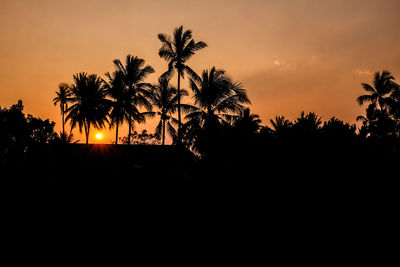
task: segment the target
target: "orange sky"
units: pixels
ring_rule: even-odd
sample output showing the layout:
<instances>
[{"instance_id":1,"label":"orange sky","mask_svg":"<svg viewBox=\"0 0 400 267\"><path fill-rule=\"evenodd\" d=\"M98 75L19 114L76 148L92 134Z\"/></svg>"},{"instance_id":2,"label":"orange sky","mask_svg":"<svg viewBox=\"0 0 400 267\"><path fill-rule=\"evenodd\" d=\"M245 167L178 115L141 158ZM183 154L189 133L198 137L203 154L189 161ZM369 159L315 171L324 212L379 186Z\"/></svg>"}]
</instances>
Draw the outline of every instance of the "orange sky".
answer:
<instances>
[{"instance_id":1,"label":"orange sky","mask_svg":"<svg viewBox=\"0 0 400 267\"><path fill-rule=\"evenodd\" d=\"M249 0L180 1L176 0L122 1L34 1L0 0L0 105L8 107L22 98L26 112L44 119L49 118L57 123L56 130L61 131L59 108L53 106L52 101L59 82L71 82L73 73L84 72L102 74L113 71L112 59L124 59L128 53L145 59L157 72L148 79L152 83L168 66L157 54L161 44L157 38L158 33L172 34L173 28L182 24L193 31L195 40L206 42L209 47L200 51L188 62L199 73L204 69L214 66L225 69L235 80L243 83L253 104L251 108L253 112L259 114L264 124L276 115L284 115L293 120L302 110L316 112L326 120L333 116L352 123L364 110L356 105L355 98L362 93L360 82L370 82L373 72L388 68L400 81L400 1L382 0L370 1L334 0L330 1L310 0L287 1ZM106 144L114 140L114 133L104 130ZM152 121L143 126L153 133L155 125ZM75 136L83 142L84 137L75 132ZM127 132L125 126L120 132L120 137ZM93 129L90 141L95 142Z\"/></svg>"}]
</instances>

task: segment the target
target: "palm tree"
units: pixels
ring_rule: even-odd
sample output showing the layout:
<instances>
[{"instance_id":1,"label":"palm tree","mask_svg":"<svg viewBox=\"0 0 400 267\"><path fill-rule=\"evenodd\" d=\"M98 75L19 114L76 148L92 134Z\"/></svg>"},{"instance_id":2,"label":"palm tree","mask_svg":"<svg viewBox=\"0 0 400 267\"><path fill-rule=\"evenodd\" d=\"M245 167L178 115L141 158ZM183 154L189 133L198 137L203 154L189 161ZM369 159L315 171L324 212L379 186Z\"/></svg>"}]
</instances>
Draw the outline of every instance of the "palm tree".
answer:
<instances>
[{"instance_id":1,"label":"palm tree","mask_svg":"<svg viewBox=\"0 0 400 267\"><path fill-rule=\"evenodd\" d=\"M193 92L193 96L195 103L195 107L187 105L183 106L185 111L190 113L184 117L189 120L185 125L189 140L198 137L199 132L202 128L210 132L222 122L233 122L244 109L243 104L250 104L246 91L240 83L236 83L226 74L224 70L216 69L214 66L210 71L206 70L202 72L202 77L198 79L190 79L190 86Z\"/></svg>"},{"instance_id":2,"label":"palm tree","mask_svg":"<svg viewBox=\"0 0 400 267\"><path fill-rule=\"evenodd\" d=\"M129 121L132 114L130 111L132 108L130 96L129 91L125 88L123 72L119 71L115 71L112 74L108 73L104 74L108 79L108 81L104 80L104 87L106 91L108 96L112 99L111 106L111 110L109 115L110 119L110 128L115 125L116 131L115 144L118 144L118 132L119 126L125 121ZM142 118L139 119L141 122ZM134 112L133 116L136 114Z\"/></svg>"},{"instance_id":3,"label":"palm tree","mask_svg":"<svg viewBox=\"0 0 400 267\"><path fill-rule=\"evenodd\" d=\"M340 120L335 117L332 117L329 121L325 122L322 128L322 132L326 135L331 136L334 138L348 136L355 136L356 134L356 125L351 125Z\"/></svg>"},{"instance_id":4,"label":"palm tree","mask_svg":"<svg viewBox=\"0 0 400 267\"><path fill-rule=\"evenodd\" d=\"M369 102L378 108L381 112L386 112L386 109L390 103L390 97L387 96L396 88L396 84L393 82L394 78L389 71L383 70L381 74L378 72L375 73L372 85L364 83L361 84L364 90L370 94L368 94L359 96L357 99L358 104L362 106L365 102Z\"/></svg>"},{"instance_id":5,"label":"palm tree","mask_svg":"<svg viewBox=\"0 0 400 267\"><path fill-rule=\"evenodd\" d=\"M206 119L210 119L215 118L219 121L223 120L228 121L236 117L240 112L244 111L244 106L241 104L250 104L250 100L249 100L245 89L242 88L242 84L233 82L231 78L223 70L213 67L210 71L204 70L200 79L190 79L190 86L194 94L194 98L197 109L193 110L189 118L194 117L192 116L197 115L196 111L204 115Z\"/></svg>"},{"instance_id":6,"label":"palm tree","mask_svg":"<svg viewBox=\"0 0 400 267\"><path fill-rule=\"evenodd\" d=\"M321 127L322 122L321 118L313 112L311 112L306 115L305 115L304 111L302 111L300 117L297 118L294 125L293 126L297 129L308 132L316 132L320 130L320 125Z\"/></svg>"},{"instance_id":7,"label":"palm tree","mask_svg":"<svg viewBox=\"0 0 400 267\"><path fill-rule=\"evenodd\" d=\"M241 111L239 116L234 125L237 129L239 129L243 132L247 133L247 136L251 136L257 133L261 127L260 122L261 124L261 121L258 115L250 112L250 108L247 108L242 111Z\"/></svg>"},{"instance_id":8,"label":"palm tree","mask_svg":"<svg viewBox=\"0 0 400 267\"><path fill-rule=\"evenodd\" d=\"M151 94L150 92L151 84L143 82L149 74L154 73L154 69L150 66L145 64L145 60L139 58L135 56L129 55L126 58L125 65L122 64L120 60L117 59L113 61L117 71L121 72L122 78L126 92L126 96L123 96L127 99L126 101L125 110L128 118L127 119L129 126L128 141L127 139L129 145L130 143L131 132L135 121L140 123L145 121L143 116L147 113L139 112L138 107L145 107L149 111L153 110L150 102Z\"/></svg>"},{"instance_id":9,"label":"palm tree","mask_svg":"<svg viewBox=\"0 0 400 267\"><path fill-rule=\"evenodd\" d=\"M391 113L395 119L400 120L400 86L399 84L395 84L395 86L392 91L390 97L391 97L390 110Z\"/></svg>"},{"instance_id":10,"label":"palm tree","mask_svg":"<svg viewBox=\"0 0 400 267\"><path fill-rule=\"evenodd\" d=\"M381 136L390 134L395 133L396 129L396 120L391 117L385 110L380 110L371 102L366 110L366 116L359 116L355 119L358 121L362 121L362 127L360 131L364 137L369 135L372 136ZM392 105L391 107L391 112L394 112Z\"/></svg>"},{"instance_id":11,"label":"palm tree","mask_svg":"<svg viewBox=\"0 0 400 267\"><path fill-rule=\"evenodd\" d=\"M80 141L78 140L74 141L74 138L72 133L66 134L68 133L63 134L61 131L60 133L57 137L56 141L63 144L69 144L74 143L74 144L78 142Z\"/></svg>"},{"instance_id":12,"label":"palm tree","mask_svg":"<svg viewBox=\"0 0 400 267\"><path fill-rule=\"evenodd\" d=\"M357 101L361 106L366 102L370 103L366 111L366 117L362 116L358 116L357 119L363 121L363 129L372 135L379 136L391 133L395 131L395 125L396 123L391 116L391 115L395 116L395 111L396 93L398 89L398 85L394 82L394 78L389 71L383 70L382 73L376 72L371 85L364 83L361 84L364 90L368 92L369 94L358 96Z\"/></svg>"},{"instance_id":13,"label":"palm tree","mask_svg":"<svg viewBox=\"0 0 400 267\"><path fill-rule=\"evenodd\" d=\"M71 121L71 130L75 128L77 124L81 133L84 127L86 141L88 145L90 129L93 126L98 129L105 127L105 122L109 122L107 117L110 109L110 100L106 99L107 93L105 89L102 85L103 84L103 80L95 74L87 75L87 73L78 73L73 76L74 81L71 87L71 92L72 94L71 101L74 105L67 109L68 115L66 119Z\"/></svg>"},{"instance_id":14,"label":"palm tree","mask_svg":"<svg viewBox=\"0 0 400 267\"><path fill-rule=\"evenodd\" d=\"M270 122L272 126L273 130L276 134L279 134L286 131L292 127L292 123L287 119L283 116L276 116L274 121L271 118Z\"/></svg>"},{"instance_id":15,"label":"palm tree","mask_svg":"<svg viewBox=\"0 0 400 267\"><path fill-rule=\"evenodd\" d=\"M184 78L185 73L189 74L194 80L198 78L197 74L185 63L195 54L195 52L207 46L207 44L201 41L195 42L192 38L192 31L188 30L184 31L182 26L174 29L173 38L165 34L158 34L158 39L162 42L162 46L159 50L159 56L169 62L168 65L168 71L162 75L169 77L173 75L175 68L177 71L178 76L177 85L177 92L180 96L181 85L180 87L180 77ZM180 140L182 120L181 119L181 107L180 98L178 98L178 119L179 123L178 126L178 130L179 140Z\"/></svg>"},{"instance_id":16,"label":"palm tree","mask_svg":"<svg viewBox=\"0 0 400 267\"><path fill-rule=\"evenodd\" d=\"M153 85L152 90L152 96L151 100L154 107L155 107L159 110L156 114L160 116L160 120L156 128L155 132L156 136L162 136L162 145L166 144L165 143L165 130L167 126L169 134L176 140L176 132L172 125L171 125L170 121L174 121L176 124L176 120L171 116L176 110L178 106L178 102L181 97L185 95L186 96L188 95L187 90L181 89L179 94L177 93L177 89L169 84L169 77L160 77L157 84Z\"/></svg>"},{"instance_id":17,"label":"palm tree","mask_svg":"<svg viewBox=\"0 0 400 267\"><path fill-rule=\"evenodd\" d=\"M53 100L54 105L56 105L59 103L61 111L62 119L62 135L65 136L65 121L64 116L65 118L65 112L68 108L68 106L67 104L69 100L70 102L71 92L69 85L65 83L60 83L59 86L59 91L56 91L56 95L57 95Z\"/></svg>"}]
</instances>

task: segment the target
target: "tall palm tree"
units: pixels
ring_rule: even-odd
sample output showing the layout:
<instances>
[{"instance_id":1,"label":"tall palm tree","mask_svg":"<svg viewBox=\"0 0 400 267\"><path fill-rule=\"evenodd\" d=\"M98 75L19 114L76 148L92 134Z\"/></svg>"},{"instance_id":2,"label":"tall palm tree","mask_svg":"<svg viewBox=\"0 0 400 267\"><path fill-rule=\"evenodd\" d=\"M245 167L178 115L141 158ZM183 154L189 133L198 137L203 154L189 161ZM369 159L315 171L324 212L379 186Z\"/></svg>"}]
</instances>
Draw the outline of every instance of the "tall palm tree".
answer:
<instances>
[{"instance_id":1,"label":"tall palm tree","mask_svg":"<svg viewBox=\"0 0 400 267\"><path fill-rule=\"evenodd\" d=\"M157 113L160 117L160 120L156 128L155 132L156 136L162 136L162 145L166 144L165 143L165 134L166 126L170 135L175 139L177 134L170 121L178 122L171 115L177 110L178 104L179 99L183 96L188 96L187 90L181 89L179 94L177 93L177 89L169 84L169 77L160 77L157 84L153 85L152 90L152 96L151 100L154 107L158 109Z\"/></svg>"},{"instance_id":2,"label":"tall palm tree","mask_svg":"<svg viewBox=\"0 0 400 267\"><path fill-rule=\"evenodd\" d=\"M250 101L245 90L240 83L236 83L226 74L224 70L216 69L214 66L210 71L206 70L202 72L202 77L198 79L190 79L190 86L193 92L193 96L195 103L195 107L187 105L183 106L185 111L190 113L184 117L189 120L185 125L189 139L193 139L199 134L199 130L203 128L207 131L216 127L222 122L233 122L244 109L243 104L250 104Z\"/></svg>"},{"instance_id":3,"label":"tall palm tree","mask_svg":"<svg viewBox=\"0 0 400 267\"><path fill-rule=\"evenodd\" d=\"M105 122L109 123L108 118L108 113L110 109L110 100L106 99L107 93L103 86L103 80L95 74L87 75L87 73L78 73L73 76L74 81L71 87L71 92L72 94L71 101L73 105L67 109L68 115L66 119L71 121L71 130L78 125L80 133L84 127L86 141L88 145L90 129L93 126L98 129L105 127Z\"/></svg>"},{"instance_id":4,"label":"tall palm tree","mask_svg":"<svg viewBox=\"0 0 400 267\"><path fill-rule=\"evenodd\" d=\"M180 96L181 85L180 87L180 82L181 76L183 79L185 73L189 74L194 80L198 78L197 74L185 63L195 54L195 52L207 46L205 42L200 41L196 43L192 37L192 31L188 30L184 31L182 26L174 29L173 36L171 37L165 34L158 34L158 39L162 42L162 46L159 50L159 56L169 62L168 65L168 71L163 75L166 76L171 77L176 69L178 77L177 80L177 92ZM179 140L182 122L181 117L181 107L180 98L178 98L178 122L179 120L178 129Z\"/></svg>"},{"instance_id":5,"label":"tall palm tree","mask_svg":"<svg viewBox=\"0 0 400 267\"><path fill-rule=\"evenodd\" d=\"M396 88L396 84L393 82L394 78L389 71L383 70L382 73L377 72L375 73L372 85L365 83L361 84L363 88L369 94L362 95L357 98L357 102L362 105L366 102L370 102L379 110L386 113L386 109L390 103L390 98L388 95Z\"/></svg>"},{"instance_id":6,"label":"tall palm tree","mask_svg":"<svg viewBox=\"0 0 400 267\"><path fill-rule=\"evenodd\" d=\"M71 91L69 85L65 83L60 83L59 85L59 89L60 90L56 91L56 95L57 95L53 100L54 105L57 105L59 103L61 111L62 119L62 135L65 136L65 112L68 108L68 101L70 101L71 93Z\"/></svg>"},{"instance_id":7,"label":"tall palm tree","mask_svg":"<svg viewBox=\"0 0 400 267\"><path fill-rule=\"evenodd\" d=\"M114 126L116 127L115 144L118 144L118 134L119 126L125 121L129 122L131 117L135 120L140 122L144 121L144 117L131 102L131 97L130 93L125 86L124 81L124 74L120 71L115 71L111 74L107 72L105 75L108 79L108 81L104 80L104 87L108 95L111 99L111 110L109 115L110 119L110 128Z\"/></svg>"},{"instance_id":8,"label":"tall palm tree","mask_svg":"<svg viewBox=\"0 0 400 267\"><path fill-rule=\"evenodd\" d=\"M122 78L126 92L125 91L127 100L125 107L127 115L127 120L129 125L128 142L129 145L130 143L131 132L135 121L140 123L144 121L144 113L139 112L138 107L145 107L148 111L152 111L152 106L150 101L151 95L150 90L151 84L143 82L148 76L149 74L154 73L154 69L150 66L145 64L145 60L139 58L135 56L128 55L125 61L125 65L118 59L113 61L117 71L121 72Z\"/></svg>"}]
</instances>

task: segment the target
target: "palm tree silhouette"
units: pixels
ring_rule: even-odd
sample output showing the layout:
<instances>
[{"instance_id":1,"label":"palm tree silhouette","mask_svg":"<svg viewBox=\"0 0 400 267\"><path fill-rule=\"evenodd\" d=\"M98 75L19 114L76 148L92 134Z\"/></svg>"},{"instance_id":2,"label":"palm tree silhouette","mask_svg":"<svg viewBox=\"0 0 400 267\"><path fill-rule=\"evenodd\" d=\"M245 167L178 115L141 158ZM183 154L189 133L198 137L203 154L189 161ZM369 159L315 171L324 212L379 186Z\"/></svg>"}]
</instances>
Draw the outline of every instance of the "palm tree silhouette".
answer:
<instances>
[{"instance_id":1,"label":"palm tree silhouette","mask_svg":"<svg viewBox=\"0 0 400 267\"><path fill-rule=\"evenodd\" d=\"M388 95L396 88L396 84L393 82L394 78L389 71L383 70L381 74L378 72L375 73L372 85L364 83L361 84L364 90L370 94L368 94L359 96L357 99L358 104L362 106L365 102L369 102L378 108L378 110L385 112L387 111L386 109L390 103L390 98Z\"/></svg>"},{"instance_id":2,"label":"palm tree silhouette","mask_svg":"<svg viewBox=\"0 0 400 267\"><path fill-rule=\"evenodd\" d=\"M74 138L72 133L66 134L68 133L63 134L62 132L58 135L57 140L57 141L63 144L67 144L76 143L80 141L78 140L74 141Z\"/></svg>"},{"instance_id":3,"label":"palm tree silhouette","mask_svg":"<svg viewBox=\"0 0 400 267\"><path fill-rule=\"evenodd\" d=\"M59 103L61 111L62 119L62 135L65 136L65 112L68 108L68 101L70 101L71 93L71 91L69 85L65 83L60 83L59 85L59 89L60 90L56 91L56 95L57 95L53 100L54 105L57 105Z\"/></svg>"},{"instance_id":4,"label":"palm tree silhouette","mask_svg":"<svg viewBox=\"0 0 400 267\"><path fill-rule=\"evenodd\" d=\"M400 86L399 84L395 84L390 96L391 97L390 110L391 113L398 122L398 124L400 123ZM400 131L400 125L399 125L398 126Z\"/></svg>"},{"instance_id":5,"label":"palm tree silhouette","mask_svg":"<svg viewBox=\"0 0 400 267\"><path fill-rule=\"evenodd\" d=\"M152 96L151 100L154 107L155 107L159 110L156 114L160 116L160 120L156 128L155 133L156 136L162 136L162 145L166 144L165 143L165 132L166 126L170 135L175 139L177 138L177 134L170 122L171 120L179 125L178 121L171 116L177 110L179 98L189 95L185 89L181 89L179 94L177 93L177 89L169 84L169 77L159 77L158 84L152 85Z\"/></svg>"},{"instance_id":6,"label":"palm tree silhouette","mask_svg":"<svg viewBox=\"0 0 400 267\"><path fill-rule=\"evenodd\" d=\"M366 116L359 116L355 119L358 121L362 121L362 127L359 133L366 137L369 134L373 136L381 136L391 134L396 131L396 119L394 111L390 105L390 109L393 114L394 120L389 114L386 109L380 111L375 104L371 102L366 110ZM392 100L391 98L387 100Z\"/></svg>"},{"instance_id":7,"label":"palm tree silhouette","mask_svg":"<svg viewBox=\"0 0 400 267\"><path fill-rule=\"evenodd\" d=\"M189 113L184 117L189 120L185 124L185 131L187 131L187 136L189 140L194 138L198 135L201 128L211 129L223 122L234 122L235 118L237 118L239 113L244 111L244 107L243 104L250 104L250 101L245 90L240 83L235 83L223 70L213 67L210 71L204 70L200 79L190 79L190 86L193 92L193 96L196 106L185 105L184 107L185 111Z\"/></svg>"},{"instance_id":8,"label":"palm tree silhouette","mask_svg":"<svg viewBox=\"0 0 400 267\"><path fill-rule=\"evenodd\" d=\"M111 106L111 110L109 115L110 119L110 128L114 126L116 127L116 131L115 144L118 144L118 133L119 125L123 124L124 120L129 122L131 117L134 121L143 122L145 117L137 110L136 106L132 105L130 91L125 87L124 80L124 74L120 71L115 71L111 74L107 72L105 75L108 79L108 81L104 80L104 87L107 91L107 95L112 99Z\"/></svg>"},{"instance_id":9,"label":"palm tree silhouette","mask_svg":"<svg viewBox=\"0 0 400 267\"><path fill-rule=\"evenodd\" d=\"M357 116L357 121L363 121L363 131L376 136L380 136L394 132L396 127L396 122L392 119L391 115L395 116L396 93L398 89L398 85L394 82L394 78L389 71L383 70L382 73L376 72L371 85L364 83L361 84L364 90L368 92L369 94L359 96L357 99L358 104L362 105L366 102L370 103L366 111L366 117L362 116Z\"/></svg>"},{"instance_id":10,"label":"palm tree silhouette","mask_svg":"<svg viewBox=\"0 0 400 267\"><path fill-rule=\"evenodd\" d=\"M116 68L121 74L126 92L126 101L125 110L128 118L127 119L129 126L128 140L126 141L130 144L131 131L132 131L135 121L140 123L146 121L143 116L147 113L139 112L138 107L145 107L149 112L153 109L150 101L151 95L150 90L151 84L143 82L149 74L154 73L154 69L150 66L145 64L145 60L139 58L131 55L127 55L124 66L119 59L113 61Z\"/></svg>"},{"instance_id":11,"label":"palm tree silhouette","mask_svg":"<svg viewBox=\"0 0 400 267\"><path fill-rule=\"evenodd\" d=\"M168 71L162 75L164 76L171 77L173 74L176 68L178 76L177 85L177 92L180 96L181 85L180 87L180 77L184 78L184 74L186 73L194 79L198 79L197 75L186 63L195 53L197 51L207 46L207 44L201 41L195 42L192 38L192 31L190 30L183 31L183 26L174 29L173 38L165 34L158 34L158 39L162 42L162 46L159 50L159 56L169 62L168 65ZM181 128L182 124L181 115L181 107L180 98L178 98L178 104L177 108L179 125L178 123L178 129L179 141L181 138Z\"/></svg>"},{"instance_id":12,"label":"palm tree silhouette","mask_svg":"<svg viewBox=\"0 0 400 267\"><path fill-rule=\"evenodd\" d=\"M298 129L309 132L315 132L319 130L322 123L322 121L320 117L313 112L309 112L306 116L303 110L300 115L296 120L293 126Z\"/></svg>"},{"instance_id":13,"label":"palm tree silhouette","mask_svg":"<svg viewBox=\"0 0 400 267\"><path fill-rule=\"evenodd\" d=\"M258 132L258 131L261 127L260 122L261 124L261 121L258 115L250 112L250 108L247 108L242 111L241 111L239 116L237 120L235 122L234 126L239 129L243 132L246 132L248 136L250 136Z\"/></svg>"},{"instance_id":14,"label":"palm tree silhouette","mask_svg":"<svg viewBox=\"0 0 400 267\"><path fill-rule=\"evenodd\" d=\"M71 92L72 94L71 101L73 105L67 109L68 115L66 119L71 121L71 130L75 128L77 124L81 133L84 127L86 141L88 145L90 129L93 126L98 129L105 127L105 122L109 123L108 118L108 113L110 109L110 100L106 99L107 93L103 85L103 80L95 74L87 75L87 73L78 73L73 76L74 81L71 87Z\"/></svg>"},{"instance_id":15,"label":"palm tree silhouette","mask_svg":"<svg viewBox=\"0 0 400 267\"><path fill-rule=\"evenodd\" d=\"M271 118L270 122L272 126L273 130L276 134L279 134L286 131L292 127L292 122L291 122L283 116L276 116L274 121Z\"/></svg>"}]
</instances>

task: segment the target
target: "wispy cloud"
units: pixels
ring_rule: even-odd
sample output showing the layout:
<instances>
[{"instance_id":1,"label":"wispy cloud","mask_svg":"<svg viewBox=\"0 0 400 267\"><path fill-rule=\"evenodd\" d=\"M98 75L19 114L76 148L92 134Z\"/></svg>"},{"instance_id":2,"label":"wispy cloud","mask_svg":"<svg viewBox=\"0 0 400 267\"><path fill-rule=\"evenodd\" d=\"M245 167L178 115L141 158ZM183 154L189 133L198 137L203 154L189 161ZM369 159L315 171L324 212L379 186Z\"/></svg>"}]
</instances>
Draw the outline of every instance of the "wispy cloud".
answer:
<instances>
[{"instance_id":1,"label":"wispy cloud","mask_svg":"<svg viewBox=\"0 0 400 267\"><path fill-rule=\"evenodd\" d=\"M296 67L296 63L288 63L288 62L284 60L277 59L273 61L273 63L278 69L283 70L295 69Z\"/></svg>"},{"instance_id":2,"label":"wispy cloud","mask_svg":"<svg viewBox=\"0 0 400 267\"><path fill-rule=\"evenodd\" d=\"M273 63L278 67L284 66L286 63L284 61L280 60L274 60Z\"/></svg>"},{"instance_id":3,"label":"wispy cloud","mask_svg":"<svg viewBox=\"0 0 400 267\"><path fill-rule=\"evenodd\" d=\"M363 75L372 75L373 73L367 69L365 68L357 68L355 71L358 75L362 76Z\"/></svg>"}]
</instances>

